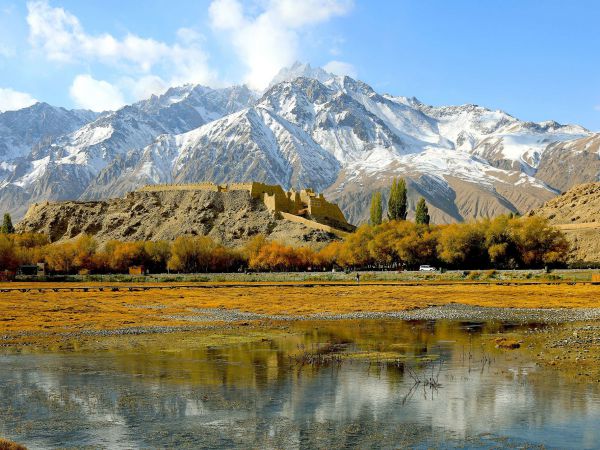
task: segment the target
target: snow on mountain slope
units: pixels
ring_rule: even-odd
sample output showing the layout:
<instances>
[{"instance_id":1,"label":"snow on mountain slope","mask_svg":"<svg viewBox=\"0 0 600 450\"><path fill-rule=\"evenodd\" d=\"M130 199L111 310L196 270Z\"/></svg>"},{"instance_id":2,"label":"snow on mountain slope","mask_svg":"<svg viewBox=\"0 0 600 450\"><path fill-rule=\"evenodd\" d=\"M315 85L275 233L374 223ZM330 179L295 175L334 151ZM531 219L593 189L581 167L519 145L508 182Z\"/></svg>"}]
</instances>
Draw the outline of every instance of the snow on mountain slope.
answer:
<instances>
[{"instance_id":1,"label":"snow on mountain slope","mask_svg":"<svg viewBox=\"0 0 600 450\"><path fill-rule=\"evenodd\" d=\"M331 153L343 164L364 159L366 153L377 148L384 148L394 157L417 151L428 143L416 137L393 129L382 119L368 110L365 105L343 91L335 89L336 83L326 86L314 79L298 78L290 82L286 81L272 87L258 100L258 105L268 109L304 129L320 145Z\"/></svg>"},{"instance_id":2,"label":"snow on mountain slope","mask_svg":"<svg viewBox=\"0 0 600 450\"><path fill-rule=\"evenodd\" d=\"M139 158L132 154L129 159L129 169L112 178L107 175L105 182L110 190L122 194L131 186L155 183L190 182L204 180L219 182L258 180L287 187L312 187L323 190L335 180L339 167L338 161L329 153L320 147L305 131L262 107L252 107L230 115L184 134L160 136L153 144L145 148ZM109 166L106 172L118 173Z\"/></svg>"},{"instance_id":3,"label":"snow on mountain slope","mask_svg":"<svg viewBox=\"0 0 600 450\"><path fill-rule=\"evenodd\" d=\"M267 88L267 90L277 84L287 81L292 81L298 78L308 78L316 80L322 83L325 83L335 78L335 75L332 74L319 67L314 68L309 64L296 61L291 67L283 67L276 76L272 79Z\"/></svg>"},{"instance_id":4,"label":"snow on mountain slope","mask_svg":"<svg viewBox=\"0 0 600 450\"><path fill-rule=\"evenodd\" d=\"M37 103L32 106L15 111L8 111L0 114L0 165L9 166L9 161L13 161L18 158L23 158L27 156L34 146L39 145L59 136L73 131L90 121L95 119L98 114L84 110L69 110L51 106L45 103Z\"/></svg>"},{"instance_id":5,"label":"snow on mountain slope","mask_svg":"<svg viewBox=\"0 0 600 450\"><path fill-rule=\"evenodd\" d=\"M536 177L562 191L566 191L578 184L600 181L600 134L595 134L580 139L555 143L548 146L545 151L536 173Z\"/></svg>"},{"instance_id":6,"label":"snow on mountain slope","mask_svg":"<svg viewBox=\"0 0 600 450\"><path fill-rule=\"evenodd\" d=\"M452 143L457 150L465 151L480 156L495 166L508 169L521 170L531 175L535 173L544 151L551 143L576 139L589 135L589 131L579 126L571 125L562 125L552 121L539 123L523 122L502 111L494 111L475 105L469 105L442 107L433 107L422 104L417 99L394 98L397 102L405 104L409 103L432 118L436 119L440 135Z\"/></svg>"},{"instance_id":7,"label":"snow on mountain slope","mask_svg":"<svg viewBox=\"0 0 600 450\"><path fill-rule=\"evenodd\" d=\"M330 198L338 200L352 221L365 220L369 196L374 189L386 189L393 176L405 176L416 191L428 199L439 221L459 220L508 212L523 212L556 194L551 187L520 170L497 167L477 153L481 140L492 137L509 142L526 133L546 134L548 140L585 132L579 128L570 129L559 125L522 123L507 114L472 106L433 109L414 100L381 96L364 83L349 78L332 76L323 83L315 79L302 77L276 84L266 91L253 108L235 113L182 135L161 136L139 156L129 157L128 169L112 180L109 189L121 194L125 188L152 182L184 182L206 180L218 182L260 180L285 186L325 188ZM459 142L460 134L450 124L458 122L473 140L470 148ZM311 159L310 155L317 155L327 165Z\"/></svg>"},{"instance_id":8,"label":"snow on mountain slope","mask_svg":"<svg viewBox=\"0 0 600 450\"><path fill-rule=\"evenodd\" d=\"M45 145L36 148L18 163L0 186L0 205L18 214L26 210L27 205L15 205L8 197L14 196L14 190L23 190L19 197L35 201L47 198L51 199L78 198L83 195L103 169L114 161L120 159L130 151L139 150L149 144L159 135L167 133L182 133L247 106L256 96L246 87L236 87L216 90L196 85L188 85L169 89L166 93L102 115L72 133L64 135ZM96 193L101 196L112 195L107 191ZM48 180L60 180L60 185L54 182Z\"/></svg>"}]
</instances>

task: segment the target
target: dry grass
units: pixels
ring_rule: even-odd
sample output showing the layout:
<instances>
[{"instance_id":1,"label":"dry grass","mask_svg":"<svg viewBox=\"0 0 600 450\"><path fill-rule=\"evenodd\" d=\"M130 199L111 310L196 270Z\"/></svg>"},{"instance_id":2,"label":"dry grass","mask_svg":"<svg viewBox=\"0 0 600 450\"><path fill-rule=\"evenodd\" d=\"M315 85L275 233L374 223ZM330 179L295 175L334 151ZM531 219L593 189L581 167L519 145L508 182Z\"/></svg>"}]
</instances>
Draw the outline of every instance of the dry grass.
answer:
<instances>
[{"instance_id":1,"label":"dry grass","mask_svg":"<svg viewBox=\"0 0 600 450\"><path fill-rule=\"evenodd\" d=\"M495 339L496 346L497 348L506 349L517 349L521 347L522 342L516 339L508 337L501 337Z\"/></svg>"},{"instance_id":2,"label":"dry grass","mask_svg":"<svg viewBox=\"0 0 600 450\"><path fill-rule=\"evenodd\" d=\"M0 439L0 450L27 450L26 447L8 440L1 438Z\"/></svg>"},{"instance_id":3,"label":"dry grass","mask_svg":"<svg viewBox=\"0 0 600 450\"><path fill-rule=\"evenodd\" d=\"M233 287L213 289L190 289L154 290L139 292L18 292L0 293L0 334L28 331L73 331L85 329L109 329L143 326L189 325L190 323L170 316L193 314L191 308L224 308L266 314L304 315L318 313L387 312L453 303L500 307L562 307L567 308L600 307L600 287L592 285L532 285L520 286L472 285L374 286L363 285L357 286L277 287Z\"/></svg>"}]
</instances>

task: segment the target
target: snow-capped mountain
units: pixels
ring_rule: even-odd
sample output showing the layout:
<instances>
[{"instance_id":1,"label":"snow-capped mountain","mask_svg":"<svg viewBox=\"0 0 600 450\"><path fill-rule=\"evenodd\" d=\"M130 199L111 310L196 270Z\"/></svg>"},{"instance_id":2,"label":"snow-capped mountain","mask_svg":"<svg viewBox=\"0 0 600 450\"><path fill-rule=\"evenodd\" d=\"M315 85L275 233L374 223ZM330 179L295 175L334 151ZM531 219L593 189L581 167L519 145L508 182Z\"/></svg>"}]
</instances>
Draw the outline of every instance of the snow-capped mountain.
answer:
<instances>
[{"instance_id":1,"label":"snow-capped mountain","mask_svg":"<svg viewBox=\"0 0 600 450\"><path fill-rule=\"evenodd\" d=\"M49 143L52 139L75 130L96 118L98 114L84 110L69 110L51 106L45 103L37 103L31 106L15 111L8 111L0 114L0 182L9 171L8 167L17 163L19 158L26 158L35 147Z\"/></svg>"},{"instance_id":2,"label":"snow-capped mountain","mask_svg":"<svg viewBox=\"0 0 600 450\"><path fill-rule=\"evenodd\" d=\"M568 186L551 174L561 171L560 161L567 158L575 167L583 148L590 155L586 161L598 160L598 136L581 127L550 122L534 123L521 121L501 111L494 111L475 105L436 107L426 105L413 98L378 94L364 82L331 74L304 64L297 64L279 73L266 91L258 95L242 87L215 90L199 86L174 87L164 94L103 115L80 128L34 149L18 164L10 166L0 156L0 169L6 165L4 181L0 181L0 208L23 214L27 202L53 198L95 198L117 196L144 184L208 180L218 182L258 180L290 187L310 187L325 191L330 198L339 202L351 221L359 222L365 219L371 194L376 188L386 193L392 176L408 178L411 205L422 195L431 205L433 221L443 222L495 215L504 212L524 212L540 204ZM597 178L599 174L590 168L584 177Z\"/></svg>"},{"instance_id":3,"label":"snow-capped mountain","mask_svg":"<svg viewBox=\"0 0 600 450\"><path fill-rule=\"evenodd\" d=\"M297 78L311 78L324 83L335 78L335 76L322 68L318 67L313 68L310 64L304 63L296 62L291 66L282 68L276 76L270 81L268 88L285 81L291 81Z\"/></svg>"},{"instance_id":4,"label":"snow-capped mountain","mask_svg":"<svg viewBox=\"0 0 600 450\"><path fill-rule=\"evenodd\" d=\"M107 196L114 195L108 191L98 191L94 189L97 177L106 166L122 158L130 152L142 149L160 135L168 133L175 134L185 132L245 107L256 98L247 87L235 87L216 90L194 84L170 89L164 94L122 108L117 111L105 113L72 132L61 136L45 145L38 145L24 158L14 165L0 185L0 209L10 210L19 215L26 211L28 203L48 199L72 199L82 197Z\"/></svg>"}]
</instances>

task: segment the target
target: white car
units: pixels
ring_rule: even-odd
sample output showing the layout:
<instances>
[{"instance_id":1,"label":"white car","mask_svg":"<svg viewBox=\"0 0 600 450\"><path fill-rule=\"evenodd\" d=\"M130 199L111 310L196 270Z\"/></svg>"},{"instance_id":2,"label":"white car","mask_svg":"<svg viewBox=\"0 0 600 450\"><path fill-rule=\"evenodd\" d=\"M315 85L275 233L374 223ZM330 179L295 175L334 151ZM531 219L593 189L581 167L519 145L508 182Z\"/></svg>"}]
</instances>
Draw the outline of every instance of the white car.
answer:
<instances>
[{"instance_id":1,"label":"white car","mask_svg":"<svg viewBox=\"0 0 600 450\"><path fill-rule=\"evenodd\" d=\"M436 271L436 268L432 266L428 265L422 265L419 267L419 271Z\"/></svg>"}]
</instances>

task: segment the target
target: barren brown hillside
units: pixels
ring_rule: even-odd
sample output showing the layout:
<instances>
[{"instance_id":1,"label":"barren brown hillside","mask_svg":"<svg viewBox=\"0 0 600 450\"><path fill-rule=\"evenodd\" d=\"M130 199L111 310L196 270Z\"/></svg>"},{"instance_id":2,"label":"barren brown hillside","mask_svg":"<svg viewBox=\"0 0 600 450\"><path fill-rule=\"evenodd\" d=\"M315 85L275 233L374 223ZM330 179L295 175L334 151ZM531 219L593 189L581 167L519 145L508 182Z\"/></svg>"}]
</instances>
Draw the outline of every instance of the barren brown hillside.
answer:
<instances>
[{"instance_id":1,"label":"barren brown hillside","mask_svg":"<svg viewBox=\"0 0 600 450\"><path fill-rule=\"evenodd\" d=\"M550 200L541 207L529 213L549 218L550 222L563 230L572 244L572 250L571 259L575 261L600 262L600 183L589 183L576 186L561 195Z\"/></svg>"},{"instance_id":2,"label":"barren brown hillside","mask_svg":"<svg viewBox=\"0 0 600 450\"><path fill-rule=\"evenodd\" d=\"M45 202L33 205L20 223L16 227L19 232L37 232L47 234L53 242L72 239L84 233L94 236L100 244L113 239L125 241L148 240L172 240L182 235L207 235L219 242L233 247L242 245L254 236L260 234L289 245L300 245L321 246L335 238L333 234L279 217L270 212L262 201L252 198L248 192L183 191L135 192L123 198L89 202L66 201L62 202Z\"/></svg>"}]
</instances>

